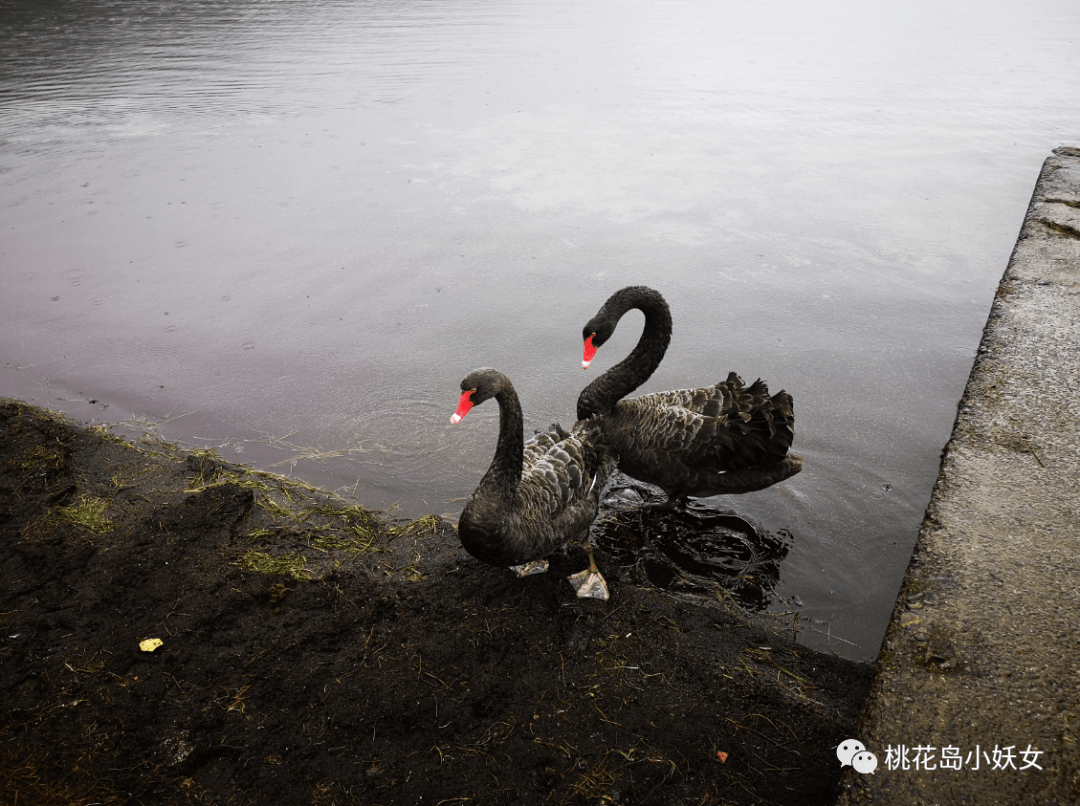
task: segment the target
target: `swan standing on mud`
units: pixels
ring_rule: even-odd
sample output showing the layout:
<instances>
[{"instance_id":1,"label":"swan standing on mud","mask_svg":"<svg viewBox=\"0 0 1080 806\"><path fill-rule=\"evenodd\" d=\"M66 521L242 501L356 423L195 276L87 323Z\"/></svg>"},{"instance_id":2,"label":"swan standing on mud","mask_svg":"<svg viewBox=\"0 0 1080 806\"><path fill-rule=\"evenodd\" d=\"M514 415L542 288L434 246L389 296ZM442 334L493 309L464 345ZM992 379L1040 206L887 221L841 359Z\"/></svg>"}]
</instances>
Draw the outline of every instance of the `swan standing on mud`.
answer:
<instances>
[{"instance_id":1,"label":"swan standing on mud","mask_svg":"<svg viewBox=\"0 0 1080 806\"><path fill-rule=\"evenodd\" d=\"M596 566L588 536L589 526L597 515L601 491L616 462L614 454L600 442L601 432L595 420L578 421L569 433L555 425L524 443L522 412L519 399L508 377L493 368L480 368L470 373L461 383L462 395L451 422L457 424L472 407L494 397L501 408L499 434L494 460L459 518L458 533L463 546L472 556L491 565L509 567L522 576L547 570L545 557L570 540L583 540L589 559L589 568L569 578L579 597L608 599L607 585Z\"/></svg>"}]
</instances>

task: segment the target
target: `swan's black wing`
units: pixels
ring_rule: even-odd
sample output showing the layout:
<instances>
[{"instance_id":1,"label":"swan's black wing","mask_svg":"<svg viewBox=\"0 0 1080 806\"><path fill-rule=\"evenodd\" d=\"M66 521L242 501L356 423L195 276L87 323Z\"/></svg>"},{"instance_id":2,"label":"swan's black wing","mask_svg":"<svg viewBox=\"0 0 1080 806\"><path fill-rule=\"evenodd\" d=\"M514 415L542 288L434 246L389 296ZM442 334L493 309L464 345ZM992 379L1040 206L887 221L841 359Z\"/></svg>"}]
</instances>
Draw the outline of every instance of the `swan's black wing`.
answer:
<instances>
[{"instance_id":1,"label":"swan's black wing","mask_svg":"<svg viewBox=\"0 0 1080 806\"><path fill-rule=\"evenodd\" d=\"M518 522L522 528L552 529L551 541L558 541L545 554L567 540L579 536L595 518L599 504L599 494L614 464L609 451L600 444L601 431L593 424L581 423L568 433L554 426L552 431L537 434L526 446L522 478L514 502L514 512L520 515Z\"/></svg>"},{"instance_id":2,"label":"swan's black wing","mask_svg":"<svg viewBox=\"0 0 1080 806\"><path fill-rule=\"evenodd\" d=\"M486 540L483 555L470 548L479 558L493 565L518 565L543 558L568 541L583 538L598 511L600 493L615 464L615 457L600 442L601 432L595 424L579 423L569 434L556 426L546 432L539 432L525 443L522 476L509 510L502 513L497 526L497 539ZM487 530L496 525L477 508L475 512L477 524L470 523L470 528Z\"/></svg>"},{"instance_id":3,"label":"swan's black wing","mask_svg":"<svg viewBox=\"0 0 1080 806\"><path fill-rule=\"evenodd\" d=\"M514 503L515 508L535 514L537 518L545 515L552 519L573 503L580 500L590 478L589 470L586 460L586 447L582 440L573 436L561 439L546 433L542 433L526 444L522 478Z\"/></svg>"},{"instance_id":4,"label":"swan's black wing","mask_svg":"<svg viewBox=\"0 0 1080 806\"><path fill-rule=\"evenodd\" d=\"M664 488L671 495L706 495L759 489L795 473L801 466L801 460L786 457L794 436L793 401L785 391L770 396L766 384L759 380L746 387L737 374L731 373L725 381L706 387L656 393L621 401L604 420L605 437L620 456L620 468L629 475Z\"/></svg>"}]
</instances>

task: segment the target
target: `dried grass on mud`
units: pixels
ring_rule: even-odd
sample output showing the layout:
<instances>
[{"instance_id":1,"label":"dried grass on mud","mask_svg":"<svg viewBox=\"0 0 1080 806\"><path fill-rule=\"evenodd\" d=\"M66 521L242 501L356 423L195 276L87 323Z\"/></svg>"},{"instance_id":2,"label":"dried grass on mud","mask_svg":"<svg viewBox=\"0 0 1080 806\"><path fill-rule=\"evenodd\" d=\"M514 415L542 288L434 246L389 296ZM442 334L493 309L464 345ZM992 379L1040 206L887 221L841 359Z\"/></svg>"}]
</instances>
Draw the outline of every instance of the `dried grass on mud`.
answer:
<instances>
[{"instance_id":1,"label":"dried grass on mud","mask_svg":"<svg viewBox=\"0 0 1080 806\"><path fill-rule=\"evenodd\" d=\"M687 603L632 584L603 551L597 558L613 589L610 602L577 601L563 578L584 561L578 549L553 555L550 573L522 580L476 562L462 550L451 525L435 517L397 525L334 495L152 440L138 446L16 401L0 402L0 802L22 806L72 804L774 804L831 804L839 791L835 746L850 735L869 683L870 667L811 652L720 602ZM153 653L139 649L148 637L163 642Z\"/></svg>"}]
</instances>

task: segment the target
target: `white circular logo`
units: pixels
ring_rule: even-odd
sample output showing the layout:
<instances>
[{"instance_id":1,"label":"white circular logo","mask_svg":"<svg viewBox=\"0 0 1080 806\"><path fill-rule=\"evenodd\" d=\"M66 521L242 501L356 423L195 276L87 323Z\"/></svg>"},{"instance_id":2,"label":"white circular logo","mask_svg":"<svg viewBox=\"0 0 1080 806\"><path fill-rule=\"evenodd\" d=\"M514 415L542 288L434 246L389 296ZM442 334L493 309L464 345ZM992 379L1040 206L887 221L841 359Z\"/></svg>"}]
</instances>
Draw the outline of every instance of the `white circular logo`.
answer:
<instances>
[{"instance_id":1,"label":"white circular logo","mask_svg":"<svg viewBox=\"0 0 1080 806\"><path fill-rule=\"evenodd\" d=\"M849 739L841 743L836 750L836 754L842 766L846 766L850 764L853 757L858 753L865 751L865 747L860 741Z\"/></svg>"},{"instance_id":2,"label":"white circular logo","mask_svg":"<svg viewBox=\"0 0 1080 806\"><path fill-rule=\"evenodd\" d=\"M862 774L872 773L876 770L878 763L876 755L873 752L863 751L855 754L851 759L851 763L855 770Z\"/></svg>"}]
</instances>

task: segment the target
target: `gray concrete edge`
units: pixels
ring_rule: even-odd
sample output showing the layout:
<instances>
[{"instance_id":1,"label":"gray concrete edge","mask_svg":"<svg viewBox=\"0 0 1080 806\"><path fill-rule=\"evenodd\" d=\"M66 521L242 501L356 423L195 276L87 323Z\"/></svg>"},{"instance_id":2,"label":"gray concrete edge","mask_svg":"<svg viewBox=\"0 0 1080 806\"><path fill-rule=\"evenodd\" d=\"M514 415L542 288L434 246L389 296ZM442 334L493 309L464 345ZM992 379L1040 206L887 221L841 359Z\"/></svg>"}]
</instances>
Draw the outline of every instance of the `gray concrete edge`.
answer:
<instances>
[{"instance_id":1,"label":"gray concrete edge","mask_svg":"<svg viewBox=\"0 0 1080 806\"><path fill-rule=\"evenodd\" d=\"M1080 148L1061 147L1044 162L1015 248L996 294L925 517L878 658L875 677L854 736L878 761L873 773L844 766L839 804L1080 804Z\"/></svg>"}]
</instances>

